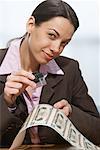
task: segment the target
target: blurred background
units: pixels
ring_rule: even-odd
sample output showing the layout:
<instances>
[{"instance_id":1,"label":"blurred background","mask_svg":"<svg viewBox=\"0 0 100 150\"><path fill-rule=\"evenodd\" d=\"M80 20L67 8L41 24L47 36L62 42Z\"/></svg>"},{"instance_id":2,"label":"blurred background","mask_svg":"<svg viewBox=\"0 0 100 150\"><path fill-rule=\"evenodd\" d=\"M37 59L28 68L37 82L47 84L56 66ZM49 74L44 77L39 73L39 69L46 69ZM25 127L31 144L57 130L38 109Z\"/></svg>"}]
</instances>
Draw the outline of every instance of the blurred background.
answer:
<instances>
[{"instance_id":1,"label":"blurred background","mask_svg":"<svg viewBox=\"0 0 100 150\"><path fill-rule=\"evenodd\" d=\"M82 75L88 87L89 93L93 98L99 110L100 110L100 18L100 4L99 0L63 0L67 2L73 7L77 14L80 22L80 26L79 28L74 35L73 39L72 40L69 44L64 50L62 54L62 55L76 59L79 62L81 71L82 71ZM0 48L5 48L6 46L7 41L13 38L22 36L26 31L26 23L33 10L39 3L43 1L44 0L0 0Z\"/></svg>"}]
</instances>

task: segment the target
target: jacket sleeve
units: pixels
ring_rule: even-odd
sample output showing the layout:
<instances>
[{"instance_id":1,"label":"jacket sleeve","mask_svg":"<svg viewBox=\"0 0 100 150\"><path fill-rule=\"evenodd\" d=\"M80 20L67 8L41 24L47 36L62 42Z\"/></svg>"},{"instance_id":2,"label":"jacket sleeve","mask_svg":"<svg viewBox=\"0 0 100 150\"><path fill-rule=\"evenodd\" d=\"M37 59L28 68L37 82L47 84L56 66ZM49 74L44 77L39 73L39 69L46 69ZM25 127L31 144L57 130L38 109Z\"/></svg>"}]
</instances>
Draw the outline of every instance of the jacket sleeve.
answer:
<instances>
[{"instance_id":1,"label":"jacket sleeve","mask_svg":"<svg viewBox=\"0 0 100 150\"><path fill-rule=\"evenodd\" d=\"M23 100L24 101L22 97L23 96L19 96L16 101L17 101L16 103L17 107L16 111L13 113L12 113L8 110L8 106L7 106L5 101L4 98L4 92L3 94L4 86L4 82L1 82L0 80L0 146L11 145L11 144L18 132L21 127L27 116L27 109L26 105L23 104ZM9 135L9 139L8 137Z\"/></svg>"},{"instance_id":2,"label":"jacket sleeve","mask_svg":"<svg viewBox=\"0 0 100 150\"><path fill-rule=\"evenodd\" d=\"M4 100L3 99L3 94L1 94L0 97L0 132L1 134L4 130L5 132L6 127L7 129L8 123L10 122L10 118L11 120L13 117L13 115L9 112L6 104Z\"/></svg>"},{"instance_id":3,"label":"jacket sleeve","mask_svg":"<svg viewBox=\"0 0 100 150\"><path fill-rule=\"evenodd\" d=\"M72 90L73 94L71 102L72 107L73 111L70 117L70 119L79 131L86 137L95 144L97 145L100 144L100 115L94 102L94 101L88 93L88 89L81 74L81 72L79 68L78 62L77 62L73 65L75 65L73 68L73 85Z\"/></svg>"}]
</instances>

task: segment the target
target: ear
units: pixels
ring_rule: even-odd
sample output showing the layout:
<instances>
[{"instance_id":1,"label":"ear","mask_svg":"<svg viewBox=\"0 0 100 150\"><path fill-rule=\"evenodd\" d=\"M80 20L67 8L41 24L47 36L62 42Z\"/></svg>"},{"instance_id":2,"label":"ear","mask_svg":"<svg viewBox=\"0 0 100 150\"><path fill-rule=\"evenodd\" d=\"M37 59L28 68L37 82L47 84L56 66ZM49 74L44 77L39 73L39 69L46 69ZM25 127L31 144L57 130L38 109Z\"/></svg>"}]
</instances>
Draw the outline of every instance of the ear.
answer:
<instances>
[{"instance_id":1,"label":"ear","mask_svg":"<svg viewBox=\"0 0 100 150\"><path fill-rule=\"evenodd\" d=\"M26 29L28 33L31 33L33 29L35 26L35 19L32 15L28 20L26 25Z\"/></svg>"}]
</instances>

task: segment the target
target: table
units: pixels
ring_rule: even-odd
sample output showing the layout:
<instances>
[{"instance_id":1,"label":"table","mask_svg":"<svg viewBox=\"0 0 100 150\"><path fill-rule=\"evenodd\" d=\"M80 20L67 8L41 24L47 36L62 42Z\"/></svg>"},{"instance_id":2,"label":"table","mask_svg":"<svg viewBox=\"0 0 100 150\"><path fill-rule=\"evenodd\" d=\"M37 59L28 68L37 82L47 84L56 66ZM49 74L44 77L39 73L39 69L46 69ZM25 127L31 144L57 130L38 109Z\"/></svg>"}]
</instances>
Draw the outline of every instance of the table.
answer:
<instances>
[{"instance_id":1,"label":"table","mask_svg":"<svg viewBox=\"0 0 100 150\"><path fill-rule=\"evenodd\" d=\"M45 145L23 145L16 149L17 150L79 150L77 148L70 146L72 147L68 147L65 145L56 145L52 144L49 144ZM0 150L9 150L9 148L0 148Z\"/></svg>"}]
</instances>

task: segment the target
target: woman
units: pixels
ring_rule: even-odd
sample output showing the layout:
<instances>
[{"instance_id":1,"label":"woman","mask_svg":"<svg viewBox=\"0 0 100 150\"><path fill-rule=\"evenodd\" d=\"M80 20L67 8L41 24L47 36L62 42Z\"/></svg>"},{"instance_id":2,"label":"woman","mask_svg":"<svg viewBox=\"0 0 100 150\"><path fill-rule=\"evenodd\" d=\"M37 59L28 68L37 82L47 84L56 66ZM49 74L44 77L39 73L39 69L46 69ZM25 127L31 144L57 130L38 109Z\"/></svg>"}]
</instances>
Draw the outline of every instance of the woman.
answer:
<instances>
[{"instance_id":1,"label":"woman","mask_svg":"<svg viewBox=\"0 0 100 150\"><path fill-rule=\"evenodd\" d=\"M55 107L60 109L69 117L72 122L81 133L96 145L100 144L100 117L96 107L93 100L88 94L87 87L81 75L78 62L72 59L60 56L64 48L71 40L73 35L79 26L79 22L75 12L68 4L60 0L47 0L38 5L32 14L27 23L27 30L26 34L22 37L11 41L9 46L6 50L1 50L0 54L1 58L0 74L0 110L4 117L1 115L1 125L0 129L1 139L1 146L10 146L14 138L28 115L37 104L42 103L47 103ZM28 130L25 138L24 143L66 143L56 132L49 128L40 126L35 130ZM47 83L46 85L37 86L37 83L34 82L35 76L31 73L37 71L41 72L44 76Z\"/></svg>"}]
</instances>

